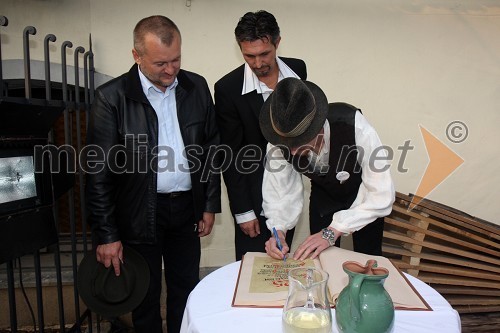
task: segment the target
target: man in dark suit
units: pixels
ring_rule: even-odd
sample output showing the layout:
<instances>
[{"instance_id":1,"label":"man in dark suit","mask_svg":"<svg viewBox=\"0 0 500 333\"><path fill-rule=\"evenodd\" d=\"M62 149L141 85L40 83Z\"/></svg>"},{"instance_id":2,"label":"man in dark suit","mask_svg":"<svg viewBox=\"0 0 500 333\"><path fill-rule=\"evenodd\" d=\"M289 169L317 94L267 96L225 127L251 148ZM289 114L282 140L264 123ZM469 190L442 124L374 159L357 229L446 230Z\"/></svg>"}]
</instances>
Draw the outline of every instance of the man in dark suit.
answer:
<instances>
[{"instance_id":1,"label":"man in dark suit","mask_svg":"<svg viewBox=\"0 0 500 333\"><path fill-rule=\"evenodd\" d=\"M215 85L215 97L216 117L220 133L221 143L228 146L232 153L223 173L232 212L235 222L235 244L236 260L240 260L246 252L263 252L270 233L266 225L266 220L262 213L262 182L264 170L263 159L265 155L267 141L262 135L259 125L259 112L264 102L281 79L288 77L300 78L305 80L307 75L305 62L299 59L277 57L276 53L281 39L279 27L274 16L262 10L255 12L247 12L239 21L235 29L235 36L243 56L245 63L221 78ZM289 231L287 235L287 243L291 242L294 233Z\"/></svg>"}]
</instances>

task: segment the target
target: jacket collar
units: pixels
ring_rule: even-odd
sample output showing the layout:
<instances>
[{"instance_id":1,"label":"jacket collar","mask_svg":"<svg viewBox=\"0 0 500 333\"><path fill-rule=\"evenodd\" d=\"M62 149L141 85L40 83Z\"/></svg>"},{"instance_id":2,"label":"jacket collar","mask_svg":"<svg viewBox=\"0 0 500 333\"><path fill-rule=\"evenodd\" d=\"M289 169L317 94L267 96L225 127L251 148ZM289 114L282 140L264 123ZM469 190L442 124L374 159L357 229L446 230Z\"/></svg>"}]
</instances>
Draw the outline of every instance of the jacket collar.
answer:
<instances>
[{"instance_id":1,"label":"jacket collar","mask_svg":"<svg viewBox=\"0 0 500 333\"><path fill-rule=\"evenodd\" d=\"M147 98L144 94L138 72L138 65L134 64L126 75L127 75L126 92L125 90L126 97L144 103L148 104L149 102ZM185 71L181 69L177 75L178 85L176 89L176 95L182 96L187 93L188 93L194 88L194 84L188 77Z\"/></svg>"}]
</instances>

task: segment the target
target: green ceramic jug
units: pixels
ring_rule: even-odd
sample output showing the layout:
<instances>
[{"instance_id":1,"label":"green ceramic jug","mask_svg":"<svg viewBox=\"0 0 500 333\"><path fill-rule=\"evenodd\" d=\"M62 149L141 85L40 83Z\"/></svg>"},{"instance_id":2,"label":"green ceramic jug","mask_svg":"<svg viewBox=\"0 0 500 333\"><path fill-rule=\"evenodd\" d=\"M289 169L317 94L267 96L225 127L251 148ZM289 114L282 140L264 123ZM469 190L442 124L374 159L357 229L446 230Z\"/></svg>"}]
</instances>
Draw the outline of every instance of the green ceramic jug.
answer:
<instances>
[{"instance_id":1,"label":"green ceramic jug","mask_svg":"<svg viewBox=\"0 0 500 333\"><path fill-rule=\"evenodd\" d=\"M353 261L348 261L343 264L343 270L348 275L349 279L348 285L342 290L336 302L335 313L337 325L341 333L381 333L388 332L392 329L394 318L394 306L391 298L383 286L383 284L389 273L387 269L378 267L375 260L368 260L365 266Z\"/></svg>"}]
</instances>

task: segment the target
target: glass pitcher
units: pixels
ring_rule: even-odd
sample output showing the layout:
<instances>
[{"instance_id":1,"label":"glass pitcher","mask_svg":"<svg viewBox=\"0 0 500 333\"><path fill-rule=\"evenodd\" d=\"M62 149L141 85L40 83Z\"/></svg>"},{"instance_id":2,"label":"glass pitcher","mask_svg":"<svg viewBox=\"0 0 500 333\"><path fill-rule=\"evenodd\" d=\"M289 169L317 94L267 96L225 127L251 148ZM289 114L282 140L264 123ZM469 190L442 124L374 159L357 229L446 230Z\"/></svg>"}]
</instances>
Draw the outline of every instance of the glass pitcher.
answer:
<instances>
[{"instance_id":1,"label":"glass pitcher","mask_svg":"<svg viewBox=\"0 0 500 333\"><path fill-rule=\"evenodd\" d=\"M328 273L316 268L308 267L298 267L290 270L288 274L289 282L288 296L285 305L283 309L282 320L283 333L304 333L308 332L321 333L330 333L332 329L332 318L330 306L327 295L327 289Z\"/></svg>"}]
</instances>

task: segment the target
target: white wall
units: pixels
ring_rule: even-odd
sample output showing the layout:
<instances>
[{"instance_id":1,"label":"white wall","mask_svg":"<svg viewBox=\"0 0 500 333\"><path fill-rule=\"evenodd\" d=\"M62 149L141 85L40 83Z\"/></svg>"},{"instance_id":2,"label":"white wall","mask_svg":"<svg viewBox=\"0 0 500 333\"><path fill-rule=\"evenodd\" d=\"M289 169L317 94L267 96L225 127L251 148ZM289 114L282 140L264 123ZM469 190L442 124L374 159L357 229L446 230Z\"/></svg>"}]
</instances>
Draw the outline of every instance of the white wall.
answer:
<instances>
[{"instance_id":1,"label":"white wall","mask_svg":"<svg viewBox=\"0 0 500 333\"><path fill-rule=\"evenodd\" d=\"M33 59L43 60L43 35L53 32L59 39L51 48L51 61L60 61L60 43L67 39L88 49L88 34L92 33L96 70L104 74L116 77L131 67L132 30L139 19L154 14L164 14L177 22L183 36L183 67L204 75L212 88L218 78L243 62L233 35L235 24L245 12L265 9L276 15L282 34L279 55L303 58L308 64L308 79L322 86L330 101L343 101L359 106L377 130L383 142L394 150L393 175L397 190L403 193L415 193L429 159L418 126L423 126L462 157L466 161L430 194L429 198L499 225L500 206L497 199L500 177L497 171L500 160L500 135L497 127L500 121L500 0L430 0L426 1L362 0L318 0L314 1L280 0L270 1L180 0L131 1L127 0L1 0L0 15L8 16L9 26L0 28L3 60L22 58L22 31L26 25L34 25L40 33L32 37L31 54ZM202 266L221 265L233 260L233 228L226 197L224 193L224 213L218 216L214 234L203 240ZM450 143L445 133L447 125L457 119L468 126L468 138L461 144ZM403 161L407 172L398 172L397 165L402 153L396 148L408 140L414 148ZM298 230L301 239L308 233L305 221ZM70 49L67 59L74 59Z\"/></svg>"}]
</instances>

